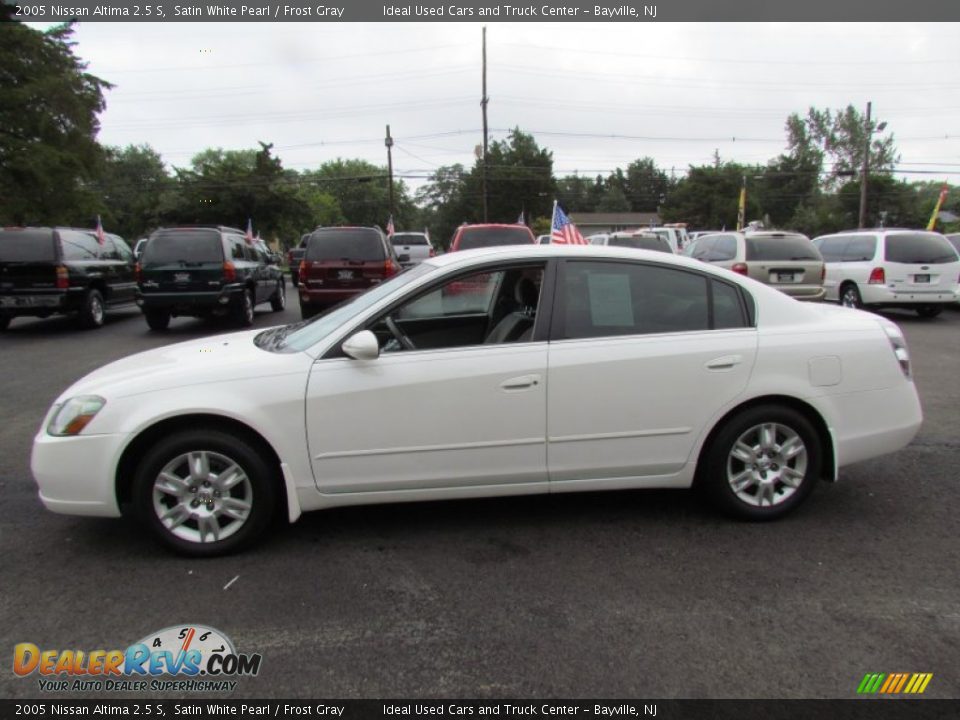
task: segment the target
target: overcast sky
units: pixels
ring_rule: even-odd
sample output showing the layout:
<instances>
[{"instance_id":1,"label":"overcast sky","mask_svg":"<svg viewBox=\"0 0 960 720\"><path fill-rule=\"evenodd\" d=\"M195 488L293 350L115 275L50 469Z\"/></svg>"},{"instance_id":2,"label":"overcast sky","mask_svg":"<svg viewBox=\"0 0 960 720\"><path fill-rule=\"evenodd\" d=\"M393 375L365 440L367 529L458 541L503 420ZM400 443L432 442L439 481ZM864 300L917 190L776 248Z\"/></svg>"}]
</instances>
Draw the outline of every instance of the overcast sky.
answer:
<instances>
[{"instance_id":1,"label":"overcast sky","mask_svg":"<svg viewBox=\"0 0 960 720\"><path fill-rule=\"evenodd\" d=\"M603 175L639 157L652 156L662 168L681 174L688 166L709 163L716 149L724 161L765 162L785 149L784 120L790 112L852 104L863 110L868 100L896 138L902 168L935 172L910 178L960 181L960 24L782 24L612 23L496 23L487 26L490 139L501 139L514 125L534 134L539 144L553 151L555 174ZM150 144L170 166L186 166L195 153L208 147L255 148L258 141L271 142L286 167L306 169L338 157L362 158L385 166L384 130L388 123L395 139L394 168L413 187L438 166L473 162L474 147L481 142L481 23L223 23L110 23L80 23L75 36L77 54L89 63L89 71L116 85L107 95L100 140L111 145Z\"/></svg>"}]
</instances>

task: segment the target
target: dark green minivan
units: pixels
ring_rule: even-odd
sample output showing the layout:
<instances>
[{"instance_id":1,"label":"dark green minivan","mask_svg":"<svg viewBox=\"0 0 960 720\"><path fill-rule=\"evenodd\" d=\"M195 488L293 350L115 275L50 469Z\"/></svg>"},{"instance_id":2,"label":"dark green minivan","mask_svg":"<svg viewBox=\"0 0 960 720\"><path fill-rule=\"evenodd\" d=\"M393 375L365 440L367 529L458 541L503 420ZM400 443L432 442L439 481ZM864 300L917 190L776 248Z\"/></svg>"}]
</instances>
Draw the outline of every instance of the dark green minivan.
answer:
<instances>
[{"instance_id":1,"label":"dark green minivan","mask_svg":"<svg viewBox=\"0 0 960 720\"><path fill-rule=\"evenodd\" d=\"M248 240L242 230L221 226L191 226L159 229L151 235L137 264L138 303L151 330L162 330L168 327L171 317L186 316L209 318L216 317L232 317L240 326L249 327L253 323L255 305L269 301L273 310L279 312L285 308L285 284L282 272L263 243Z\"/></svg>"}]
</instances>

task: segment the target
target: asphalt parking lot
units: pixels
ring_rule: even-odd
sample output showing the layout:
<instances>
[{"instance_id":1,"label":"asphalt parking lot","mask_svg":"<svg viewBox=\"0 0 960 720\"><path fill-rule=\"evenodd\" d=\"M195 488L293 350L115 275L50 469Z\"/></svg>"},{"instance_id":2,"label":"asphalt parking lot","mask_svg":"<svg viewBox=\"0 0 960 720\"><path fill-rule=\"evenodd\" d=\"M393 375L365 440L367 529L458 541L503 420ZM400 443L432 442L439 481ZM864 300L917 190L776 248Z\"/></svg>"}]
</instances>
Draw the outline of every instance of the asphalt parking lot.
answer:
<instances>
[{"instance_id":1,"label":"asphalt parking lot","mask_svg":"<svg viewBox=\"0 0 960 720\"><path fill-rule=\"evenodd\" d=\"M263 654L260 676L241 680L233 697L604 697L631 698L716 697L853 697L865 672L933 672L926 697L960 697L960 517L957 495L960 454L960 311L923 321L908 313L890 313L907 334L926 420L915 442L895 455L846 468L838 485L821 484L801 510L779 523L749 524L724 520L685 491L621 492L351 508L312 513L242 555L207 561L181 559L161 549L128 522L58 516L42 509L29 470L30 441L51 401L70 383L106 362L148 348L230 329L190 319L175 319L167 333L151 333L136 308L112 312L101 330L79 331L71 319L17 319L0 338L0 548L1 650L9 659L0 676L0 697L40 697L36 677L16 679L8 664L16 642L31 642L45 649L121 649L151 632L182 623L202 623L223 630L241 651ZM257 327L300 319L293 291L289 308L279 315L259 306Z\"/></svg>"}]
</instances>

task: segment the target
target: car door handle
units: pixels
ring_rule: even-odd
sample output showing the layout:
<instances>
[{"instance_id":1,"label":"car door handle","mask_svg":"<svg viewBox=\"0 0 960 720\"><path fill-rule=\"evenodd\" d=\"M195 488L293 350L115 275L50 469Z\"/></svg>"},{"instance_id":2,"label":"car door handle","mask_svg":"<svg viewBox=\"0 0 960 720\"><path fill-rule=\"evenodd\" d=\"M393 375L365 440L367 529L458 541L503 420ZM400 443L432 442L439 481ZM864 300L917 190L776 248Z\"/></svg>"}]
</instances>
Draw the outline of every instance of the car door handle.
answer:
<instances>
[{"instance_id":1,"label":"car door handle","mask_svg":"<svg viewBox=\"0 0 960 720\"><path fill-rule=\"evenodd\" d=\"M729 355L713 359L705 364L707 370L728 370L741 363L743 359L741 355Z\"/></svg>"},{"instance_id":2,"label":"car door handle","mask_svg":"<svg viewBox=\"0 0 960 720\"><path fill-rule=\"evenodd\" d=\"M501 383L500 387L504 390L516 390L528 388L539 385L540 379L540 375L535 374L531 374L508 379Z\"/></svg>"}]
</instances>

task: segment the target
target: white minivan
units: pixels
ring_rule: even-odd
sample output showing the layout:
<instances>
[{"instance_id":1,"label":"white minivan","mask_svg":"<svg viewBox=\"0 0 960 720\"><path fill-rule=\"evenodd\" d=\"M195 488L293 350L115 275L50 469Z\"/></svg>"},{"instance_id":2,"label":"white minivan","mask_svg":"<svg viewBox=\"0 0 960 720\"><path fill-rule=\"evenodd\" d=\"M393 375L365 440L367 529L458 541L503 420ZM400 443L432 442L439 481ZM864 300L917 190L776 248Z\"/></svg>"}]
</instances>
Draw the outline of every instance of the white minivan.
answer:
<instances>
[{"instance_id":1,"label":"white minivan","mask_svg":"<svg viewBox=\"0 0 960 720\"><path fill-rule=\"evenodd\" d=\"M849 307L914 309L921 317L935 317L947 305L956 302L960 283L960 256L944 236L938 233L905 229L879 229L850 231L817 237L813 241L823 256L826 266L824 285L827 298Z\"/></svg>"}]
</instances>

